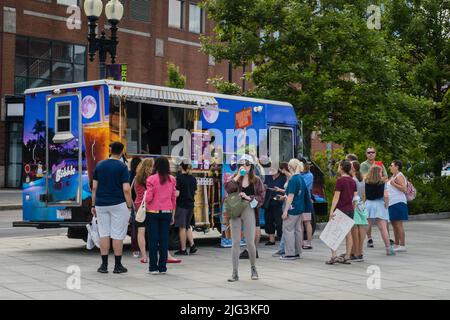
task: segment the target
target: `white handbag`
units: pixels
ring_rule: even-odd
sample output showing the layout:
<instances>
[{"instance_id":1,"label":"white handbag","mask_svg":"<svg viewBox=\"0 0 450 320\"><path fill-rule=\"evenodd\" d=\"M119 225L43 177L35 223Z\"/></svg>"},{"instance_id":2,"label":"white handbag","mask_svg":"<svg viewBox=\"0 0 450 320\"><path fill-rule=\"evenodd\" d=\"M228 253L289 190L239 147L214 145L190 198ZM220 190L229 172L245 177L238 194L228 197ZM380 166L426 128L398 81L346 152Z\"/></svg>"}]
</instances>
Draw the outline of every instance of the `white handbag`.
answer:
<instances>
[{"instance_id":1,"label":"white handbag","mask_svg":"<svg viewBox=\"0 0 450 320\"><path fill-rule=\"evenodd\" d=\"M142 223L145 221L146 215L146 203L145 198L146 200L146 195L147 191L145 191L143 198L143 199L139 208L136 214L135 220L140 223Z\"/></svg>"}]
</instances>

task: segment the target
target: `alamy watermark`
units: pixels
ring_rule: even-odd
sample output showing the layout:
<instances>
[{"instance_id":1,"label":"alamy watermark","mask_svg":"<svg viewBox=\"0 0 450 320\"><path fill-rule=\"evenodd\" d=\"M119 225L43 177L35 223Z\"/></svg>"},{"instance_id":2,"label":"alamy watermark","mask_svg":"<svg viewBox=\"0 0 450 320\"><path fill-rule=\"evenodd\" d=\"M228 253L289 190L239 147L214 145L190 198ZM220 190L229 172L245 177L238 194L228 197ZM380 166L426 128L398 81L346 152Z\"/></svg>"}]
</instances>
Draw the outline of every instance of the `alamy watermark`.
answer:
<instances>
[{"instance_id":1,"label":"alamy watermark","mask_svg":"<svg viewBox=\"0 0 450 320\"><path fill-rule=\"evenodd\" d=\"M366 284L368 289L371 290L380 290L381 288L381 270L379 266L375 265L370 265L367 269L366 273L371 275L367 278Z\"/></svg>"},{"instance_id":2,"label":"alamy watermark","mask_svg":"<svg viewBox=\"0 0 450 320\"><path fill-rule=\"evenodd\" d=\"M380 30L381 28L381 7L376 5L369 5L366 11L367 17L368 15L367 22L367 28L371 30Z\"/></svg>"},{"instance_id":3,"label":"alamy watermark","mask_svg":"<svg viewBox=\"0 0 450 320\"><path fill-rule=\"evenodd\" d=\"M66 271L70 276L67 278L66 283L66 288L69 290L81 290L81 268L77 265L72 265L67 267Z\"/></svg>"}]
</instances>

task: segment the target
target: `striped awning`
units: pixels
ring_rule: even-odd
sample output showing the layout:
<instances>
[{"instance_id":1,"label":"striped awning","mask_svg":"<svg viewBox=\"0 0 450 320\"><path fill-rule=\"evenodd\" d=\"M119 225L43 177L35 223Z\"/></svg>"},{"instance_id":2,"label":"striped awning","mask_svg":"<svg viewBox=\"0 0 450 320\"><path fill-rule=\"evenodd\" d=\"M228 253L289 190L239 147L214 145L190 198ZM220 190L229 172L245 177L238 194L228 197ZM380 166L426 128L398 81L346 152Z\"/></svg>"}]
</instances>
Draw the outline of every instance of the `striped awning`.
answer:
<instances>
[{"instance_id":1,"label":"striped awning","mask_svg":"<svg viewBox=\"0 0 450 320\"><path fill-rule=\"evenodd\" d=\"M213 110L218 110L218 103L213 96L204 95L200 95L167 89L144 88L123 86L111 85L109 87L110 95L115 96L123 97L130 101L146 103L151 103L159 105L164 105L176 107L195 109L207 109L210 107L215 109ZM229 110L219 110L220 111L226 112Z\"/></svg>"}]
</instances>

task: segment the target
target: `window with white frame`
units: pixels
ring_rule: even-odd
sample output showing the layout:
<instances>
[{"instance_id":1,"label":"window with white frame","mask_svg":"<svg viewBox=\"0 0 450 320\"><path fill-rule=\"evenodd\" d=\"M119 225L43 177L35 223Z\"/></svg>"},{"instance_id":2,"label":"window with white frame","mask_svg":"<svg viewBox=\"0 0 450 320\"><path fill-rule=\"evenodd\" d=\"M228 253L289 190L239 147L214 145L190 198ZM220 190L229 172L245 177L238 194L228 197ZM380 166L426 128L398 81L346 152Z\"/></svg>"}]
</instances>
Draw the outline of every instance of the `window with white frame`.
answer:
<instances>
[{"instance_id":1,"label":"window with white frame","mask_svg":"<svg viewBox=\"0 0 450 320\"><path fill-rule=\"evenodd\" d=\"M70 133L71 131L71 108L70 103L61 103L56 105L56 128L55 132L58 133Z\"/></svg>"},{"instance_id":2,"label":"window with white frame","mask_svg":"<svg viewBox=\"0 0 450 320\"><path fill-rule=\"evenodd\" d=\"M189 31L195 33L202 33L204 28L204 18L203 9L200 8L197 4L191 3L189 6Z\"/></svg>"},{"instance_id":3,"label":"window with white frame","mask_svg":"<svg viewBox=\"0 0 450 320\"><path fill-rule=\"evenodd\" d=\"M175 28L183 29L183 13L184 1L180 0L169 0L169 4L168 25Z\"/></svg>"}]
</instances>

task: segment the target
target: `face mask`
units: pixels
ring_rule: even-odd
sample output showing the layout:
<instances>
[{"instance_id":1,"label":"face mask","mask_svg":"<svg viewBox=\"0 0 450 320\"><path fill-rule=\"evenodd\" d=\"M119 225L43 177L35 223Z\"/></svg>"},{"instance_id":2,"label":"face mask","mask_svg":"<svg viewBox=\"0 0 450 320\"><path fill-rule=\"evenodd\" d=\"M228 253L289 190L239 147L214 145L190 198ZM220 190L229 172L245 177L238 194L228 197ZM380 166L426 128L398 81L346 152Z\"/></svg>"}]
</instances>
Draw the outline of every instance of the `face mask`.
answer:
<instances>
[{"instance_id":1,"label":"face mask","mask_svg":"<svg viewBox=\"0 0 450 320\"><path fill-rule=\"evenodd\" d=\"M239 172L241 176L245 176L246 172L247 173L246 169L242 168L241 168Z\"/></svg>"}]
</instances>

